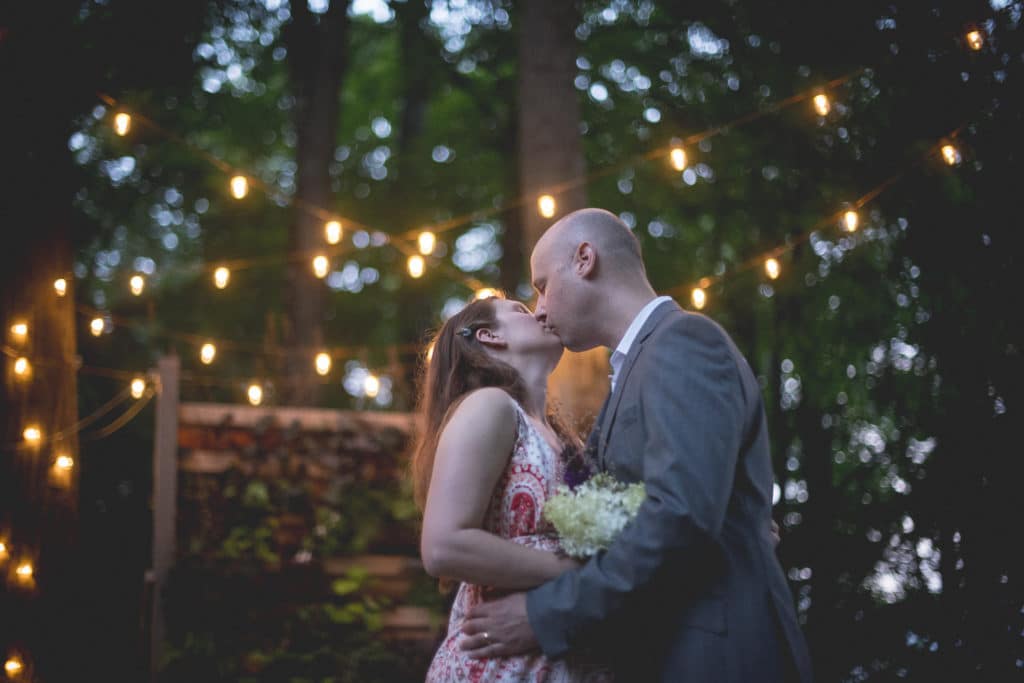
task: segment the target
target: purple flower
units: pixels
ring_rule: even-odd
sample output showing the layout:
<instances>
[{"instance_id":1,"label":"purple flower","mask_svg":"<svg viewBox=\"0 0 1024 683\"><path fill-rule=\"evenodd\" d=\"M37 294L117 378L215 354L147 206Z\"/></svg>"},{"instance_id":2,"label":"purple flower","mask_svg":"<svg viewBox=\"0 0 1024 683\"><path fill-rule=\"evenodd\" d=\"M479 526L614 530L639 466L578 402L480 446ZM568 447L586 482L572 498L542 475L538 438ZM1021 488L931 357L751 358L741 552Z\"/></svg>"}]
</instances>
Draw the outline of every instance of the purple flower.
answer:
<instances>
[{"instance_id":1,"label":"purple flower","mask_svg":"<svg viewBox=\"0 0 1024 683\"><path fill-rule=\"evenodd\" d=\"M563 483L571 489L569 490L574 490L593 476L594 471L590 463L587 450L577 448L570 446L566 446L562 453L562 458L566 465L563 477Z\"/></svg>"}]
</instances>

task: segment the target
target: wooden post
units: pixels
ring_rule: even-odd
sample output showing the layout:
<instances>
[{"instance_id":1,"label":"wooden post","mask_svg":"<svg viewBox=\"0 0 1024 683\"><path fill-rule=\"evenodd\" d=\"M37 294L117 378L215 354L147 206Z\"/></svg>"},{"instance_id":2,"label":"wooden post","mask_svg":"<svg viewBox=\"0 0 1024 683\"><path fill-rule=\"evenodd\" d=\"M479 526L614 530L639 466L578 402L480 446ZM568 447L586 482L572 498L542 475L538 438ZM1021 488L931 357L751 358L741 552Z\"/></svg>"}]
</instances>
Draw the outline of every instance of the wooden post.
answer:
<instances>
[{"instance_id":1,"label":"wooden post","mask_svg":"<svg viewBox=\"0 0 1024 683\"><path fill-rule=\"evenodd\" d=\"M158 375L156 421L153 458L153 489L152 493L153 527L152 546L153 550L152 569L147 575L151 600L150 643L150 678L155 682L163 651L164 623L161 591L175 556L176 527L178 423L180 359L172 354L161 358L158 362Z\"/></svg>"}]
</instances>

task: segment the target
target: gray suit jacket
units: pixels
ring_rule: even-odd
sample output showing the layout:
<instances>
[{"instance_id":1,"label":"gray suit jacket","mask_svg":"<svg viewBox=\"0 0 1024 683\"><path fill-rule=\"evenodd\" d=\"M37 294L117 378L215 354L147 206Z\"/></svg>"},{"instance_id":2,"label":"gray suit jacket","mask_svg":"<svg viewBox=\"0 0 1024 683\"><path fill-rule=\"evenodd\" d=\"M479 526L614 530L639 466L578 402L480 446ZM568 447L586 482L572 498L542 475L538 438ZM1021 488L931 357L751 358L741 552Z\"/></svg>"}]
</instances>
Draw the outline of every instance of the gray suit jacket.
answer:
<instances>
[{"instance_id":1,"label":"gray suit jacket","mask_svg":"<svg viewBox=\"0 0 1024 683\"><path fill-rule=\"evenodd\" d=\"M653 311L634 342L587 444L600 467L623 481L644 481L648 495L635 518L607 551L601 552L579 570L569 572L527 593L528 618L545 654L554 657L591 649L609 658L621 681L681 681L687 683L811 680L809 654L794 611L793 598L774 550L770 527L773 480L766 423L759 385L745 359L722 328L705 316L683 312L674 302L664 302Z\"/></svg>"}]
</instances>

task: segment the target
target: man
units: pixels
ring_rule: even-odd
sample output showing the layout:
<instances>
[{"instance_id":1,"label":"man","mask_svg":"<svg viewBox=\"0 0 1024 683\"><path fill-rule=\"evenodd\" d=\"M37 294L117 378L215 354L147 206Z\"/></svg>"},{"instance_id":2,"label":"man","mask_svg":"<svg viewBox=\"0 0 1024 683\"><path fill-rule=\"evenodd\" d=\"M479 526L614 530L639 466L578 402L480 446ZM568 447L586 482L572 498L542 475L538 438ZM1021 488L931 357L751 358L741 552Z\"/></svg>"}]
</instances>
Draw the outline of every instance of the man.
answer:
<instances>
[{"instance_id":1,"label":"man","mask_svg":"<svg viewBox=\"0 0 1024 683\"><path fill-rule=\"evenodd\" d=\"M612 389L587 443L599 468L624 481L644 481L647 497L634 520L605 552L600 552L585 565L535 589L480 605L465 623L465 648L478 657L508 656L540 647L551 658L591 650L609 658L619 680L682 682L811 681L809 658L784 573L775 555L770 516L773 483L767 429L759 386L750 368L727 334L707 317L682 311L669 297L657 297L647 279L637 238L614 214L598 209L584 209L562 218L545 233L532 252L531 269L538 296L535 314L570 350L581 351L601 345L616 349L611 357Z\"/></svg>"}]
</instances>

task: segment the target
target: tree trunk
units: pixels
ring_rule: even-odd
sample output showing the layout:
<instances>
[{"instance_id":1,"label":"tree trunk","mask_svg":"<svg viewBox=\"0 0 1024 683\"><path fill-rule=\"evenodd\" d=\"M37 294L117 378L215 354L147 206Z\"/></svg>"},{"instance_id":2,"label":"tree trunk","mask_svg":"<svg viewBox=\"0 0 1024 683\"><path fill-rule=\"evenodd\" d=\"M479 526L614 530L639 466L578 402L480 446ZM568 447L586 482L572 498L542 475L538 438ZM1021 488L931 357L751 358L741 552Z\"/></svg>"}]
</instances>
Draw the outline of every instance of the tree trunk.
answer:
<instances>
[{"instance_id":1,"label":"tree trunk","mask_svg":"<svg viewBox=\"0 0 1024 683\"><path fill-rule=\"evenodd\" d=\"M347 63L348 29L347 0L333 0L327 12L319 16L310 13L306 0L291 0L292 19L284 33L292 91L295 98L294 123L297 136L296 162L297 166L296 190L292 222L289 229L289 249L293 259L289 262L288 323L285 339L288 350L288 370L281 396L283 403L310 405L316 403L319 392L319 380L313 364L315 349L323 344L324 285L314 276L311 265L314 252L323 245L323 226L330 216L318 210L329 207L330 193L329 165L334 153L339 113L340 92Z\"/></svg>"},{"instance_id":2,"label":"tree trunk","mask_svg":"<svg viewBox=\"0 0 1024 683\"><path fill-rule=\"evenodd\" d=\"M585 170L580 133L580 107L574 86L576 47L574 34L579 18L577 4L571 0L523 0L518 4L519 16L519 124L518 135L520 188L525 199L520 211L525 259L541 235L557 218L587 205L583 184L567 184L580 178ZM609 388L607 352L598 348L581 354L567 352L551 378L550 393L567 418L578 426L584 425L596 415ZM537 198L543 194L553 195L557 203L556 215L549 220L538 213Z\"/></svg>"}]
</instances>

